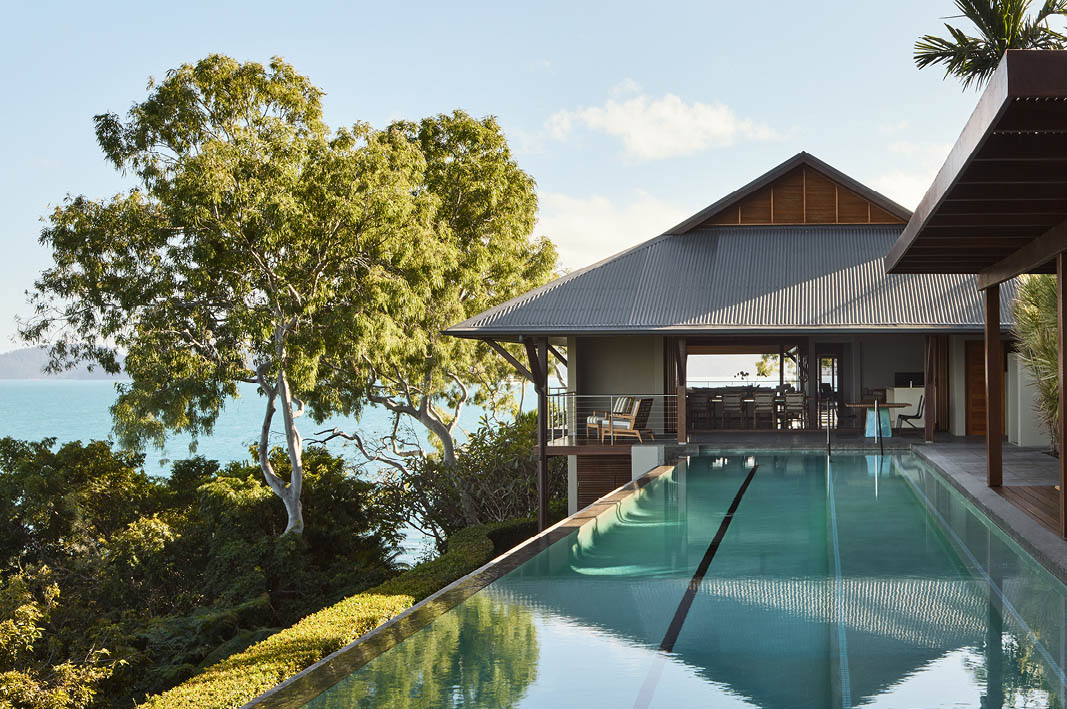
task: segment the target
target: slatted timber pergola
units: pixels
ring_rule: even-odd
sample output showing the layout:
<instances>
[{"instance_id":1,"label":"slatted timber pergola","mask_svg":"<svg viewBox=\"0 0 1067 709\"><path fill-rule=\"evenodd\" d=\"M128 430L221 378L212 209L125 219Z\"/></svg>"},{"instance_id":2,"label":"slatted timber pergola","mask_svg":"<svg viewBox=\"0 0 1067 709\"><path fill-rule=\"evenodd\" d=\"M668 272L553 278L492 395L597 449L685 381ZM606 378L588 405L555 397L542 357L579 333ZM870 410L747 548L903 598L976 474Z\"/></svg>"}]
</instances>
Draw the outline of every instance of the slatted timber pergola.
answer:
<instances>
[{"instance_id":1,"label":"slatted timber pergola","mask_svg":"<svg viewBox=\"0 0 1067 709\"><path fill-rule=\"evenodd\" d=\"M1022 274L1057 274L1059 349L1058 377L1060 386L1058 435L1061 445L1059 460L1059 533L1067 538L1067 453L1062 449L1067 436L1064 396L1067 368L1063 347L1067 293L1067 51L1010 50L1005 55L944 164L885 261L888 273L977 273L977 287L984 292L985 329L987 485L1002 486L1004 413L1002 396L1003 358L1000 316L1000 285Z\"/></svg>"}]
</instances>

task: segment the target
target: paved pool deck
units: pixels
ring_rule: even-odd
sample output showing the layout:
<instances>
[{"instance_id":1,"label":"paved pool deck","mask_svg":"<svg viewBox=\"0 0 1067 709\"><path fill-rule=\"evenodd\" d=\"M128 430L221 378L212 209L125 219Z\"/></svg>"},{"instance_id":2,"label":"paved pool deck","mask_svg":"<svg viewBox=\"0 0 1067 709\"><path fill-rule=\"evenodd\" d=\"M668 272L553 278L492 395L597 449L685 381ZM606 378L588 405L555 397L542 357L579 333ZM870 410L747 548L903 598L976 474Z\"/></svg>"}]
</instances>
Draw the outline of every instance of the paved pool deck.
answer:
<instances>
[{"instance_id":1,"label":"paved pool deck","mask_svg":"<svg viewBox=\"0 0 1067 709\"><path fill-rule=\"evenodd\" d=\"M1067 585L1067 542L995 490L986 485L986 461L985 442L983 438L955 438L928 444L918 444L913 447L915 453L939 470L951 484L1021 546L1025 549L1063 582ZM1003 483L1004 487L1019 486L1055 485L1059 483L1058 460L1044 449L1022 448L1005 443L1003 451Z\"/></svg>"}]
</instances>

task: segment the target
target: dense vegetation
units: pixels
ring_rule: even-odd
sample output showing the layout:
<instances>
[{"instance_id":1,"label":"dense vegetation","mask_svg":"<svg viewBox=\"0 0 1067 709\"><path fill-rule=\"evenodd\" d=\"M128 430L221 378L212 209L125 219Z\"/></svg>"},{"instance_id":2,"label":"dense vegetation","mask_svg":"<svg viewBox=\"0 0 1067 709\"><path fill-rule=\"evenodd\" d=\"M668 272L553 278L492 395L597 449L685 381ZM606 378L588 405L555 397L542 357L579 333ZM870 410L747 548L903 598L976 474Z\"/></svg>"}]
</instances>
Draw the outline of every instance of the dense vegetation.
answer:
<instances>
[{"instance_id":1,"label":"dense vegetation","mask_svg":"<svg viewBox=\"0 0 1067 709\"><path fill-rule=\"evenodd\" d=\"M490 558L505 520L530 516L535 504L536 463L532 454L534 417L526 415L513 422L483 423L447 473L435 462L413 471L415 483L435 495L432 507L415 509L399 477L369 483L346 461L315 445L306 450L305 504L316 509L302 535L281 535L285 519L271 512L275 503L254 460L225 466L200 458L176 462L169 478L152 478L141 471L141 457L99 442L66 444L0 439L0 707L127 707L214 667L180 692L231 693L238 684L243 701L346 643ZM398 576L395 556L401 523L425 518L440 527L442 555ZM222 660L237 652L243 675L236 684ZM565 470L553 467L553 493L563 495ZM479 500L471 516L460 509L460 498ZM286 454L272 451L278 469L285 470ZM498 493L509 497L507 504L484 499ZM502 529L531 531L529 523ZM274 633L295 623L282 637Z\"/></svg>"},{"instance_id":2,"label":"dense vegetation","mask_svg":"<svg viewBox=\"0 0 1067 709\"><path fill-rule=\"evenodd\" d=\"M85 693L95 688L102 706L129 706L134 699L173 685L219 658L239 650L328 603L375 585L393 574L399 520L375 499L375 486L353 476L342 460L316 447L308 450L305 494L318 513L302 535L279 536L283 520L271 513L272 499L254 463L222 467L201 458L176 463L170 479L151 478L140 471L140 457L111 450L106 443L54 445L52 441L34 443L0 440L0 649L6 673L0 678L0 697L19 706L84 706ZM63 685L77 686L83 695L62 699ZM274 452L280 466L286 457Z\"/></svg>"},{"instance_id":3,"label":"dense vegetation","mask_svg":"<svg viewBox=\"0 0 1067 709\"><path fill-rule=\"evenodd\" d=\"M1020 278L1017 297L1012 306L1015 332L1018 338L1018 353L1034 378L1036 392L1035 409L1046 426L1055 447L1059 450L1058 431L1058 398L1059 394L1058 365L1059 348L1057 290L1055 277L1046 275L1027 275Z\"/></svg>"},{"instance_id":4,"label":"dense vegetation","mask_svg":"<svg viewBox=\"0 0 1067 709\"><path fill-rule=\"evenodd\" d=\"M534 531L534 523L528 519L507 523L494 523L468 528L452 536L443 555L420 565L366 592L349 597L333 606L305 618L295 625L213 666L179 686L147 702L146 707L153 709L178 706L217 708L239 706L374 628L454 580L474 570ZM425 666L420 678L425 683L435 676L448 676L452 665L458 658L429 656L420 658ZM536 651L536 645L528 645L526 651ZM478 676L468 671L468 678Z\"/></svg>"},{"instance_id":5,"label":"dense vegetation","mask_svg":"<svg viewBox=\"0 0 1067 709\"><path fill-rule=\"evenodd\" d=\"M451 465L439 457L414 457L401 469L385 469L382 484L388 492L386 498L398 516L402 516L408 524L437 540L439 549L450 535L469 526L491 522L500 522L528 515L537 508L536 460L531 454L536 435L536 416L533 412L519 415L515 421L493 424L486 420L472 433ZM555 457L549 460L549 499L561 502L566 499L567 472L565 458Z\"/></svg>"}]
</instances>

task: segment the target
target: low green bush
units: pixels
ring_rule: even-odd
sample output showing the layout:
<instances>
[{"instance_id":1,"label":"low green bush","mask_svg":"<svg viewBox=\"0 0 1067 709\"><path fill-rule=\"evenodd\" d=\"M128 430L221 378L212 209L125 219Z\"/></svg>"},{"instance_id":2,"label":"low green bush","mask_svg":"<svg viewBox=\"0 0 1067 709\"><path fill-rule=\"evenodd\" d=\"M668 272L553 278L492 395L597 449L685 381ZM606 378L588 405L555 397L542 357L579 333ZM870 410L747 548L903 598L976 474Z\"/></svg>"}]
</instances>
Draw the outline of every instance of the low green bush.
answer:
<instances>
[{"instance_id":1,"label":"low green bush","mask_svg":"<svg viewBox=\"0 0 1067 709\"><path fill-rule=\"evenodd\" d=\"M536 527L528 519L486 524L461 530L449 537L445 554L423 563L367 591L351 596L334 605L307 616L292 626L217 663L172 689L148 699L142 706L151 709L195 707L208 709L238 707L390 619L434 592L483 565L497 554L532 534Z\"/></svg>"}]
</instances>

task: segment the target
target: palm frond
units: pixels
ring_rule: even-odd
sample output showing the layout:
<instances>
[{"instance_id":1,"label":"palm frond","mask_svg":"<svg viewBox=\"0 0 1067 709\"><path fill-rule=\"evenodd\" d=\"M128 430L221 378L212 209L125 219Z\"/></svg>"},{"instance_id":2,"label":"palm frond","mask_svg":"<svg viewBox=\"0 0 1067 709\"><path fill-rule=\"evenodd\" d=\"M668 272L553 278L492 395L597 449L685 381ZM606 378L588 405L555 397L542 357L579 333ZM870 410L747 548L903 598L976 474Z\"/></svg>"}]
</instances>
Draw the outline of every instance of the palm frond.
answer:
<instances>
[{"instance_id":1,"label":"palm frond","mask_svg":"<svg viewBox=\"0 0 1067 709\"><path fill-rule=\"evenodd\" d=\"M954 0L959 15L947 19L966 19L977 29L977 36L972 36L958 27L946 23L947 37L924 35L915 43L914 60L919 69L937 64L946 66L946 77L954 76L960 79L965 89L974 84L983 85L995 71L1006 49L1061 49L1067 46L1067 37L1049 26L1049 18L1067 16L1067 0L1044 0L1039 10L1031 17L1027 13L1033 0Z\"/></svg>"}]
</instances>

